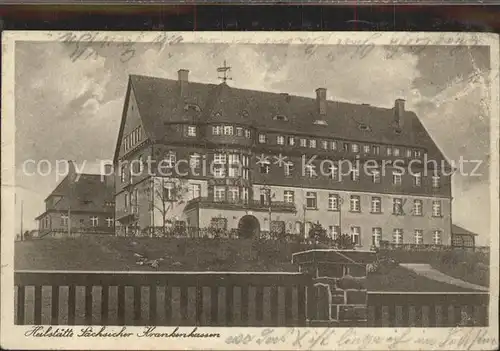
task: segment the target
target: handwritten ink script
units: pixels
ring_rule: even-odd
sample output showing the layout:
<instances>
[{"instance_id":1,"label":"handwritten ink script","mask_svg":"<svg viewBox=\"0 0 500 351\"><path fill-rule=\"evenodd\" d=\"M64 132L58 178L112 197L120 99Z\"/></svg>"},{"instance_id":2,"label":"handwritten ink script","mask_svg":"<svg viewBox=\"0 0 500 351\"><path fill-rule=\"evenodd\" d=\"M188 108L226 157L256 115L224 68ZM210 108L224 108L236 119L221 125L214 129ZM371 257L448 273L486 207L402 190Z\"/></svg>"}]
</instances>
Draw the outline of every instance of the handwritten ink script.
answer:
<instances>
[{"instance_id":1,"label":"handwritten ink script","mask_svg":"<svg viewBox=\"0 0 500 351\"><path fill-rule=\"evenodd\" d=\"M172 329L163 329L163 331L159 331L156 326L146 327L138 332L131 332L124 326L119 328L102 326L100 327L92 327L88 326L78 329L70 327L34 326L23 334L28 337L48 337L65 338L80 337L87 338L91 337L98 338L128 338L132 337L147 338L219 338L222 336L218 333L207 333L199 331L197 327L192 328L182 332L179 327Z\"/></svg>"},{"instance_id":2,"label":"handwritten ink script","mask_svg":"<svg viewBox=\"0 0 500 351\"><path fill-rule=\"evenodd\" d=\"M369 349L373 345L381 346L385 349L392 350L420 346L424 348L433 347L452 349L463 349L470 350L476 346L485 347L495 347L498 343L497 339L487 335L488 331L484 329L462 328L454 328L448 333L439 333L441 338L414 336L411 328L400 330L392 336L382 336L375 334L368 334L361 329L336 329L332 328L322 329L291 329L265 329L259 333L241 333L232 335L225 338L226 344L237 345L255 345L259 346L290 345L295 348L308 349L316 348L321 349L347 348L361 350Z\"/></svg>"},{"instance_id":3,"label":"handwritten ink script","mask_svg":"<svg viewBox=\"0 0 500 351\"><path fill-rule=\"evenodd\" d=\"M67 32L59 36L58 40L67 45L71 48L70 59L74 62L81 60L94 60L104 53L107 48L116 48L119 52L120 60L124 63L129 61L137 55L138 47L141 43L141 38L142 34L138 34L134 37L129 37L125 40L121 39L116 35L99 32L77 33L71 32ZM163 32L156 35L149 44L153 44L159 50L168 45L173 45L183 41L183 37L178 34L171 34Z\"/></svg>"}]
</instances>

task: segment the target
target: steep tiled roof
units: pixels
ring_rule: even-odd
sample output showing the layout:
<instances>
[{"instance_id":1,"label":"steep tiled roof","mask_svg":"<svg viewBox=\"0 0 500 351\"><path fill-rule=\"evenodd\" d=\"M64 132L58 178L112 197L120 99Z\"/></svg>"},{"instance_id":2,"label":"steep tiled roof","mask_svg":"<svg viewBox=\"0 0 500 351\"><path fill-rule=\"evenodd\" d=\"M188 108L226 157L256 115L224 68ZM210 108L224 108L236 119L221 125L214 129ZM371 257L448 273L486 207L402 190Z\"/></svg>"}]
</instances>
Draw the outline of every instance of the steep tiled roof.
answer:
<instances>
[{"instance_id":1,"label":"steep tiled roof","mask_svg":"<svg viewBox=\"0 0 500 351\"><path fill-rule=\"evenodd\" d=\"M381 108L363 104L354 104L327 100L327 114L321 119L326 121L327 125L313 124L314 120L319 119L316 99L276 93L240 89L231 87L224 83L218 85L190 82L181 90L178 80L131 75L130 84L136 97L143 124L147 134L154 142L162 139L165 131L164 123L193 121L244 123L263 129L328 138L336 138L371 143L383 143L395 145L419 147L427 149L429 158L436 160L444 160L445 158L415 113L408 111L403 112L401 128L397 134L393 124L395 112L393 108ZM200 111L185 108L187 103L199 105ZM275 115L285 115L287 122L274 119Z\"/></svg>"},{"instance_id":2,"label":"steep tiled roof","mask_svg":"<svg viewBox=\"0 0 500 351\"><path fill-rule=\"evenodd\" d=\"M477 236L478 234L472 232L468 230L457 225L452 224L452 234L469 235Z\"/></svg>"},{"instance_id":3,"label":"steep tiled roof","mask_svg":"<svg viewBox=\"0 0 500 351\"><path fill-rule=\"evenodd\" d=\"M71 207L71 211L106 212L110 212L114 211L105 205L106 202L114 201L114 188L111 184L101 180L101 175L95 174L79 174L78 181L72 181L72 177L68 174L47 198L48 199L53 196L61 196L60 200L49 206L46 210L66 211Z\"/></svg>"}]
</instances>

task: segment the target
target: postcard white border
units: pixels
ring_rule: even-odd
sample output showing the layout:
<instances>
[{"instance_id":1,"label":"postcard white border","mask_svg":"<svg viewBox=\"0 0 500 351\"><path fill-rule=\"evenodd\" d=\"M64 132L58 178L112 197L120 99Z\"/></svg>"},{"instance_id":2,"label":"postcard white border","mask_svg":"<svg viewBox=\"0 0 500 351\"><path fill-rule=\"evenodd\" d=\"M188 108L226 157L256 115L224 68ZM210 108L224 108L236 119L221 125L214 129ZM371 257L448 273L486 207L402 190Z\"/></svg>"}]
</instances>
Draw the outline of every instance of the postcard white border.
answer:
<instances>
[{"instance_id":1,"label":"postcard white border","mask_svg":"<svg viewBox=\"0 0 500 351\"><path fill-rule=\"evenodd\" d=\"M277 345L251 343L240 345L225 344L224 339L238 333L260 335L265 328L200 328L199 331L220 333L223 337L219 339L147 339L138 337L119 339L47 338L30 338L23 336L30 326L14 326L13 314L14 291L13 287L14 219L14 188L2 186L1 249L1 346L5 348L26 349L130 349L220 349L231 350L236 348L257 350L280 349L348 350L361 349L386 350L392 348L389 342L362 344L339 344L343 333L348 329L334 329L327 345L317 343L311 347L305 343L301 347L294 345L292 337ZM491 63L491 165L490 169L491 209L491 233L499 233L499 184L499 70L499 48L498 35L481 33L333 32L168 32L169 37L182 36L184 43L227 43L280 44L353 45L401 45L405 46L432 45L480 45L489 46ZM459 330L444 328L413 328L409 329L371 328L352 329L360 339L375 335L384 338L406 335L409 339L391 349L429 350L434 349L469 349L474 350L498 348L498 259L499 239L497 235L491 235L491 286L489 320L490 328L463 328ZM14 113L15 41L57 41L66 31L4 31L2 35L2 150L2 184L15 184L14 169L14 140L15 132ZM154 40L161 32L73 32L78 34L93 33L109 41L146 43ZM421 338L443 340L450 332L468 338L471 342L447 347L438 343L426 345ZM472 342L481 332L496 340L497 345L484 346ZM317 335L324 331L332 332L322 328L295 328L294 332L308 332L310 336ZM128 332L140 332L143 327L127 327ZM291 329L279 328L275 331L290 333ZM162 331L174 330L169 327L157 327ZM180 328L188 332L193 328ZM120 327L108 327L115 330ZM75 331L81 327L74 327Z\"/></svg>"}]
</instances>

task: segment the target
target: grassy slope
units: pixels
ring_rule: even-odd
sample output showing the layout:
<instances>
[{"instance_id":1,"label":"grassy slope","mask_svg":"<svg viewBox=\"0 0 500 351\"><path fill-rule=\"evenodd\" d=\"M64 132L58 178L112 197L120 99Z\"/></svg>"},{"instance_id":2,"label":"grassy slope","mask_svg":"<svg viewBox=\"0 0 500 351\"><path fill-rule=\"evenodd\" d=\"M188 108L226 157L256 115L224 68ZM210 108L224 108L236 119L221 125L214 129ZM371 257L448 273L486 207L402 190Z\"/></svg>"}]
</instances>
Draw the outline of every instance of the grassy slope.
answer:
<instances>
[{"instance_id":1,"label":"grassy slope","mask_svg":"<svg viewBox=\"0 0 500 351\"><path fill-rule=\"evenodd\" d=\"M138 239L106 237L91 237L74 239L48 239L16 243L15 269L63 270L114 270L118 271L137 270L153 270L149 267L136 265L135 253L139 253L151 259L164 258L160 269L167 271L266 271L270 272L289 271L293 272L299 269L291 263L292 253L310 248L303 245L271 241L257 242L250 240L218 240L152 239L144 238ZM396 267L384 272L370 275L368 279L368 290L375 291L468 291L465 289L427 279L401 267Z\"/></svg>"}]
</instances>

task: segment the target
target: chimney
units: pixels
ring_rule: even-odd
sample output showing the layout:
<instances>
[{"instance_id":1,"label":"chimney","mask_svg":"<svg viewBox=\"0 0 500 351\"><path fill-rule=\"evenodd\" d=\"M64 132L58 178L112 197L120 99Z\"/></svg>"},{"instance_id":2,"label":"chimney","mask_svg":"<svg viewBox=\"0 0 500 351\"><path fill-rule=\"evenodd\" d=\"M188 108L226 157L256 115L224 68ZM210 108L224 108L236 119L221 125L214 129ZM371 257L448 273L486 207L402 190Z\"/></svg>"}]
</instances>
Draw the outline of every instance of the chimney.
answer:
<instances>
[{"instance_id":1,"label":"chimney","mask_svg":"<svg viewBox=\"0 0 500 351\"><path fill-rule=\"evenodd\" d=\"M394 113L394 123L396 127L401 127L403 123L403 115L405 111L405 100L399 98L395 100Z\"/></svg>"},{"instance_id":2,"label":"chimney","mask_svg":"<svg viewBox=\"0 0 500 351\"><path fill-rule=\"evenodd\" d=\"M316 89L316 100L318 112L320 116L325 116L327 111L326 106L326 89L324 88L320 88Z\"/></svg>"},{"instance_id":3,"label":"chimney","mask_svg":"<svg viewBox=\"0 0 500 351\"><path fill-rule=\"evenodd\" d=\"M184 69L180 69L179 71L178 69L178 80L180 88L181 93L184 91L187 86L188 82L188 80L189 70Z\"/></svg>"},{"instance_id":4,"label":"chimney","mask_svg":"<svg viewBox=\"0 0 500 351\"><path fill-rule=\"evenodd\" d=\"M75 181L77 174L76 172L75 161L71 160L68 160L67 163L67 175L71 182Z\"/></svg>"}]
</instances>

